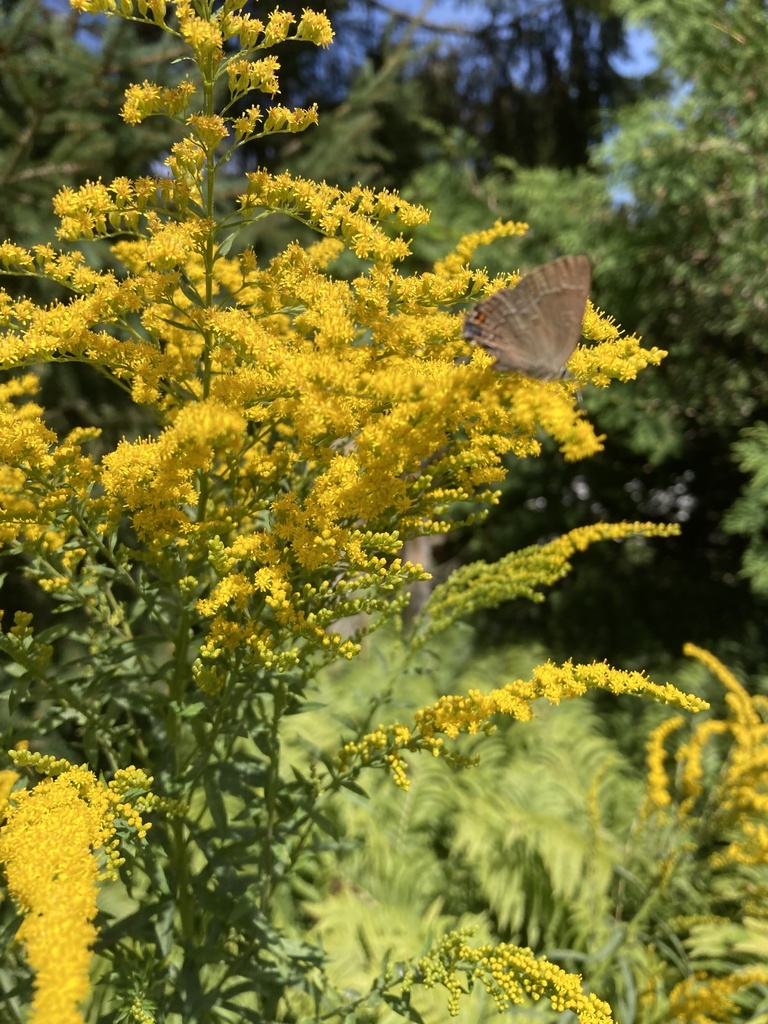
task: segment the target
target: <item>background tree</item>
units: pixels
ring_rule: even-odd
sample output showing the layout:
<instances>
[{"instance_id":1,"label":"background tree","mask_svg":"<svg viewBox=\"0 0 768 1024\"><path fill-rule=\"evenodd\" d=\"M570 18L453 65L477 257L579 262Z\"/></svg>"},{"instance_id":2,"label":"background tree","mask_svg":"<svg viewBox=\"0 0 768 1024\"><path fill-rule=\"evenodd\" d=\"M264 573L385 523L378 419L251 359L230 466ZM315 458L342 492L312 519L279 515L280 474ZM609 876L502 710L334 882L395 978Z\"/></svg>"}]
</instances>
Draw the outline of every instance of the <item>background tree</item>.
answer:
<instances>
[{"instance_id":1,"label":"background tree","mask_svg":"<svg viewBox=\"0 0 768 1024\"><path fill-rule=\"evenodd\" d=\"M602 139L607 125L605 113L633 101L648 84L619 73L617 59L628 55L624 20L606 3L557 0L536 3L507 0L462 5L444 20L432 16L430 2L411 14L372 0L362 0L340 11L335 23L345 42L336 55L320 55L319 64L343 60L345 69L337 68L335 80L349 83L339 103L325 103L325 109L340 105L344 114L363 103L378 115L371 132L382 156L380 184L400 187L421 167L431 165L435 155L432 142L424 134L425 120L478 141L486 154L478 169L487 172L496 156L506 156L525 166L578 167L586 163L589 147ZM380 73L395 68L401 88L399 96L387 91L388 78ZM373 79L377 89L361 90L360 85ZM318 149L322 144L323 127L316 138ZM334 117L326 115L326 131Z\"/></svg>"}]
</instances>

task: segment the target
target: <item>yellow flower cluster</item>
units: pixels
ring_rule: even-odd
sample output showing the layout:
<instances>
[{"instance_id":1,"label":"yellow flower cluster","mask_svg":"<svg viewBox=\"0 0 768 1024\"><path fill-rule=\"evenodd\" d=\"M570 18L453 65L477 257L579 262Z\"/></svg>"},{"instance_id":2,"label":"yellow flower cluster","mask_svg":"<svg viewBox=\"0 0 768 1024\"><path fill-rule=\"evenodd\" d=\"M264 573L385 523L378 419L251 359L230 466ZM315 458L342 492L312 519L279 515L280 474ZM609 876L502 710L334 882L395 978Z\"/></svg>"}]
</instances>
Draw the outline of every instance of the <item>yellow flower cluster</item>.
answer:
<instances>
[{"instance_id":1,"label":"yellow flower cluster","mask_svg":"<svg viewBox=\"0 0 768 1024\"><path fill-rule=\"evenodd\" d=\"M762 695L750 695L727 668L710 653L688 643L684 649L686 654L697 659L710 669L726 690L727 720L711 719L698 724L687 742L680 745L675 757L679 765L676 791L672 786L664 769L665 740L678 726L666 721L657 728L649 741L647 799L649 805L661 809L677 801L677 812L681 820L692 819L701 800L706 797L710 831L716 833L723 845L709 857L711 866L715 871L735 864L752 865L768 865L768 828L764 823L768 807L768 700ZM728 742L728 751L714 785L708 780L705 765L709 740L724 736Z\"/></svg>"},{"instance_id":2,"label":"yellow flower cluster","mask_svg":"<svg viewBox=\"0 0 768 1024\"><path fill-rule=\"evenodd\" d=\"M303 131L311 125L318 123L318 114L316 104L307 109L299 108L292 109L275 104L270 107L262 130L257 132L257 128L264 118L260 107L251 107L245 113L234 119L233 124L237 140L240 141L258 138L277 132L285 132L294 133Z\"/></svg>"},{"instance_id":3,"label":"yellow flower cluster","mask_svg":"<svg viewBox=\"0 0 768 1024\"><path fill-rule=\"evenodd\" d=\"M483 985L493 999L500 1013L508 1010L510 1006L547 999L555 1013L573 1012L582 1024L611 1024L613 1018L608 1004L593 994L583 994L581 977L567 972L543 958L537 958L530 949L503 943L496 946L487 945L472 947L468 941L468 932L464 931L450 933L428 954L420 959L406 981L407 990L418 979L428 988L440 984L449 991L448 1009L451 1016L457 1016L460 1008L460 998L466 991L460 977L466 975Z\"/></svg>"},{"instance_id":4,"label":"yellow flower cluster","mask_svg":"<svg viewBox=\"0 0 768 1024\"><path fill-rule=\"evenodd\" d=\"M10 769L0 771L0 823L4 821L10 802L10 795L13 788L17 781L21 779L21 775L17 771ZM15 750L24 750L28 749L28 741L21 741L16 744Z\"/></svg>"},{"instance_id":5,"label":"yellow flower cluster","mask_svg":"<svg viewBox=\"0 0 768 1024\"><path fill-rule=\"evenodd\" d=\"M178 120L184 115L197 91L194 83L187 79L173 87L163 87L145 80L142 84L133 84L126 89L124 105L121 112L123 119L129 124L138 124L148 117L157 114L163 114Z\"/></svg>"},{"instance_id":6,"label":"yellow flower cluster","mask_svg":"<svg viewBox=\"0 0 768 1024\"><path fill-rule=\"evenodd\" d=\"M558 666L549 661L535 668L531 680L516 680L486 693L473 689L466 696L446 695L430 706L415 712L413 730L403 724L382 726L358 740L347 743L337 756L340 770L348 770L354 762L380 767L392 772L396 785L407 790L409 785L403 751L426 752L455 764L473 763L445 747L443 736L454 739L461 734L475 735L493 730L492 716L503 714L520 721L529 721L533 716L533 702L542 699L556 705L563 701L580 697L592 689L604 689L612 693L641 696L695 713L709 708L707 702L670 684L655 684L642 673L615 669L602 662L576 666L570 661Z\"/></svg>"},{"instance_id":7,"label":"yellow flower cluster","mask_svg":"<svg viewBox=\"0 0 768 1024\"><path fill-rule=\"evenodd\" d=\"M402 237L392 238L374 223L391 219L397 226L410 227L426 222L429 214L422 208L408 203L393 192L385 190L378 192L359 185L345 191L334 186L297 177L286 172L276 175L261 170L248 173L248 191L240 197L240 206L246 216L265 209L285 213L328 236L337 236L360 258L390 263L401 260L410 253L408 244Z\"/></svg>"},{"instance_id":8,"label":"yellow flower cluster","mask_svg":"<svg viewBox=\"0 0 768 1024\"><path fill-rule=\"evenodd\" d=\"M205 61L222 51L224 40L238 39L241 47L247 50L270 47L287 40L306 41L326 48L334 37L329 20L325 14L305 9L293 33L289 30L296 20L292 13L276 9L271 12L266 23L242 13L247 1L229 2L207 20L196 14L191 0L174 0L173 6L179 25L178 33L194 49L197 59ZM95 14L120 15L139 21L146 21L166 27L167 0L69 0L74 10Z\"/></svg>"},{"instance_id":9,"label":"yellow flower cluster","mask_svg":"<svg viewBox=\"0 0 768 1024\"><path fill-rule=\"evenodd\" d=\"M274 55L252 60L250 54L286 41L302 41L325 47L332 41L333 33L327 15L306 9L294 31L295 15L277 8L271 12L266 23L241 12L246 3L229 3L207 17L200 16L188 0L179 0L174 4L178 25L177 33L191 49L210 82L226 76L230 93L230 107L253 90L274 96L279 90L280 61ZM193 82L186 80L175 87L163 87L148 81L127 88L122 115L128 124L139 124L148 117L160 114L181 122L197 92ZM219 119L224 130L219 135L218 142L225 140L229 125L235 125L237 144L278 132L299 132L317 122L317 107L292 110L278 105L271 108L260 132L254 130L261 116L257 109L239 117ZM120 13L139 20L151 21L170 30L165 23L166 0L121 0ZM92 13L118 14L115 0L71 0L75 9ZM225 44L233 39L238 49L234 54L227 54ZM201 116L193 114L188 123Z\"/></svg>"},{"instance_id":10,"label":"yellow flower cluster","mask_svg":"<svg viewBox=\"0 0 768 1024\"><path fill-rule=\"evenodd\" d=\"M726 976L715 978L702 974L691 975L675 986L670 995L670 1015L673 1020L690 1022L694 1024L726 1024L743 1016L743 1010L734 997L736 993L753 986L765 986L768 981L768 968L744 968Z\"/></svg>"},{"instance_id":11,"label":"yellow flower cluster","mask_svg":"<svg viewBox=\"0 0 768 1024\"><path fill-rule=\"evenodd\" d=\"M523 222L505 222L498 219L492 227L473 232L463 236L453 251L436 263L435 267L437 274L444 274L449 276L461 271L468 263L479 247L488 245L500 238L507 237L521 237L527 232L529 225ZM477 288L487 283L487 275L479 274L477 280ZM511 278L503 284L513 284L520 278Z\"/></svg>"},{"instance_id":12,"label":"yellow flower cluster","mask_svg":"<svg viewBox=\"0 0 768 1024\"><path fill-rule=\"evenodd\" d=\"M569 361L568 369L577 380L586 380L598 387L607 388L613 378L623 382L634 380L641 371L650 365L658 365L667 354L665 350L654 347L647 349L641 347L640 340L636 335L624 335L605 315L600 313L589 302L585 315L582 330L586 338L598 342L599 346L579 347Z\"/></svg>"},{"instance_id":13,"label":"yellow flower cluster","mask_svg":"<svg viewBox=\"0 0 768 1024\"><path fill-rule=\"evenodd\" d=\"M326 634L322 615L336 617L381 607L366 591L375 584L391 590L421 576L421 569L392 561L405 535L445 529L441 511L458 500L493 500L486 486L502 477L501 454L512 449L521 454L536 451L537 418L564 438L578 417L566 392L550 394L540 384L499 378L478 358L470 365L457 365L443 338L456 334L456 317L434 309L464 286L434 275L412 284L384 266L349 283L329 280L322 267L338 250L338 238L307 252L294 245L261 272L244 261L218 260L215 277L240 293L240 306L202 311L177 289L179 266L194 281L202 264L206 230L196 222L178 226L150 218L151 234L144 243L121 243L115 248L136 273L122 281L90 271L76 282L83 294L65 306L25 312L27 328L7 362L70 354L100 364L129 386L136 400L154 402L170 423L158 438L124 442L97 467L72 437L60 446L30 405L21 418L8 393L1 453L16 472L7 505L21 537L55 517L70 493L64 488L45 502L29 506L30 483L54 462L85 503L82 516L104 532L125 513L142 540L156 551L183 541L193 564L209 560L209 537L229 533L236 544L231 565L246 556L246 577L268 569L282 592L267 604L280 611L279 625L325 648L354 652ZM206 653L244 643L263 665L295 664L299 648L274 643L274 624L232 623L229 616L215 623ZM347 196L346 207L398 217L408 215L395 196L359 190ZM89 219L101 203L101 220L133 196L120 184L86 190ZM337 575L346 571L330 592L313 588L296 596L291 581L299 570ZM126 340L94 328L106 320L127 325L140 308L145 340ZM73 287L81 267L47 253L32 255ZM304 466L311 465L314 483L303 495L285 484ZM200 520L200 473L207 477L206 520ZM379 344L353 344L361 328L374 332ZM26 263L15 249L5 256L19 270ZM412 312L391 313L397 295ZM248 551L236 540L240 534L253 538ZM623 528L605 528L600 536L619 536ZM88 497L96 483L105 493L97 500ZM247 583L250 596L267 591ZM215 613L214 604L201 604L202 613ZM233 585L221 580L220 596Z\"/></svg>"},{"instance_id":14,"label":"yellow flower cluster","mask_svg":"<svg viewBox=\"0 0 768 1024\"><path fill-rule=\"evenodd\" d=\"M82 800L76 778L64 775L55 780L46 780L33 790L17 794L17 804L8 811L7 821L0 834L0 859L4 863L9 890L25 917L17 936L25 947L29 963L36 975L30 1021L79 1024L83 1019L76 1008L89 991L88 971L91 946L95 940L96 890L97 865L91 850L103 844L102 807Z\"/></svg>"},{"instance_id":15,"label":"yellow flower cluster","mask_svg":"<svg viewBox=\"0 0 768 1024\"><path fill-rule=\"evenodd\" d=\"M424 611L425 622L421 638L422 642L432 635L448 628L457 620L468 616L481 608L493 608L506 601L523 598L536 602L545 600L540 587L551 586L571 571L573 555L602 540L616 541L634 536L661 537L677 535L680 527L673 525L635 522L611 524L601 523L577 528L548 543L528 547L511 553L493 564L477 561L455 571L447 582L435 588Z\"/></svg>"},{"instance_id":16,"label":"yellow flower cluster","mask_svg":"<svg viewBox=\"0 0 768 1024\"><path fill-rule=\"evenodd\" d=\"M89 239L125 233L135 233L139 227L141 214L148 206L147 186L154 185L149 178L136 184L123 179L116 179L109 187L101 182L89 182L77 190L65 187L54 197L54 211L60 220L59 236L68 240ZM94 275L87 279L82 273L76 281L64 278L60 283L69 285L78 292L91 292L97 287L103 289L106 279L104 275ZM45 254L47 258L43 271L46 276L53 273L56 262L64 258L52 251Z\"/></svg>"},{"instance_id":17,"label":"yellow flower cluster","mask_svg":"<svg viewBox=\"0 0 768 1024\"><path fill-rule=\"evenodd\" d=\"M121 861L115 831L119 819L143 837L148 827L142 820L140 806L149 807L150 797L129 801L120 798L136 789L146 789L152 781L132 767L117 774L114 782L104 787L88 769L20 749L10 752L16 767L31 767L49 776L32 789L16 791L6 809L6 820L0 832L0 861L4 866L9 891L25 917L16 936L24 944L30 966L35 972L35 989L29 1024L80 1024L84 1020L77 1007L89 991L88 970L91 956L90 949L97 935L94 926L99 868L93 852L102 849L108 861L101 877L114 875Z\"/></svg>"},{"instance_id":18,"label":"yellow flower cluster","mask_svg":"<svg viewBox=\"0 0 768 1024\"><path fill-rule=\"evenodd\" d=\"M149 790L154 780L142 770L133 766L117 770L112 781L105 785L97 781L94 775L83 766L74 767L67 760L32 752L22 743L8 753L16 767L33 769L39 774L54 778L65 778L68 785L75 786L83 799L98 807L102 823L101 842L95 843L93 849L103 847L107 858L107 863L102 873L104 877L115 877L117 868L124 862L118 853L119 842L114 837L117 824L128 827L143 839L152 824L144 821L143 815L157 808L159 801ZM37 789L23 791L18 795L24 800L37 793Z\"/></svg>"},{"instance_id":19,"label":"yellow flower cluster","mask_svg":"<svg viewBox=\"0 0 768 1024\"><path fill-rule=\"evenodd\" d=\"M273 95L279 92L279 83L277 75L280 65L276 57L269 57L254 61L248 61L244 59L232 60L227 65L227 74L230 93L233 99L237 99L254 90Z\"/></svg>"},{"instance_id":20,"label":"yellow flower cluster","mask_svg":"<svg viewBox=\"0 0 768 1024\"><path fill-rule=\"evenodd\" d=\"M646 745L647 783L647 798L650 805L660 808L670 805L672 801L669 776L665 764L667 753L665 746L668 737L683 728L686 720L681 716L674 716L661 723L653 730Z\"/></svg>"},{"instance_id":21,"label":"yellow flower cluster","mask_svg":"<svg viewBox=\"0 0 768 1024\"><path fill-rule=\"evenodd\" d=\"M14 615L14 624L10 629L0 632L0 650L15 661L24 664L28 673L39 677L43 676L51 663L53 654L53 649L52 645L40 642L36 639L32 625L33 616L29 613L18 611ZM3 613L0 609L0 622L3 617Z\"/></svg>"}]
</instances>

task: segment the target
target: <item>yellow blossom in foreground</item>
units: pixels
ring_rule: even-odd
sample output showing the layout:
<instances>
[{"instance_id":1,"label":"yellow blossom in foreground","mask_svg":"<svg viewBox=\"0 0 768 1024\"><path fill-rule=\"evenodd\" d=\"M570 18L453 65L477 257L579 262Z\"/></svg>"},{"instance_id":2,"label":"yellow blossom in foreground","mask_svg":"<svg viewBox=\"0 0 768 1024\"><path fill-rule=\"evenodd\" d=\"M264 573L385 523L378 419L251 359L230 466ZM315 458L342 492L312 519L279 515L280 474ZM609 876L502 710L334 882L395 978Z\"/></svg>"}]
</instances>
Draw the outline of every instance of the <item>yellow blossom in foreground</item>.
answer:
<instances>
[{"instance_id":1,"label":"yellow blossom in foreground","mask_svg":"<svg viewBox=\"0 0 768 1024\"><path fill-rule=\"evenodd\" d=\"M76 8L157 24L189 50L190 79L170 89L148 81L127 90L123 117L132 124L160 114L180 128L162 174L63 188L54 200L60 240L100 244L101 254L0 244L0 273L53 282L58 299L42 306L12 290L0 293L0 368L14 373L36 365L81 364L133 400L120 441L86 430L56 436L27 384L0 385L0 540L73 621L38 637L24 614L0 638L0 650L21 667L16 690L38 701L38 735L69 721L109 758L127 745L156 761L183 790L177 803L158 804L138 769L119 770L108 786L65 761L17 750L11 760L49 777L11 800L0 848L12 892L25 918L20 934L37 977L33 1021L78 1022L94 931L96 883L122 864L118 835L146 838L148 810L183 815L187 798L194 818L169 836L172 873L204 888L221 850L201 812L218 831L238 801L253 810L244 854L274 836L267 860L259 856L259 902L268 922L273 919L272 891L308 837L296 797L321 790L299 778L283 793L279 742L283 716L301 709L308 681L324 664L359 653L361 636L404 607L408 584L427 575L401 553L405 541L478 521L495 502L506 455L536 456L546 430L568 460L588 457L603 443L576 402L576 380L544 382L496 373L487 354L463 340L461 325L469 302L517 277L473 270L468 263L477 246L523 233L523 225L504 222L466 237L431 272L410 272L410 234L429 214L391 190L337 187L260 169L250 174L236 208L222 214L216 175L251 137L304 130L318 119L314 107L291 109L249 93L279 94L279 57L252 51L302 38L326 46L332 34L325 14L273 11L252 19L240 1L75 0ZM381 728L345 750L340 760L383 764L407 787L404 751L422 749L456 764L471 762L448 748L458 734L491 729L495 713L526 719L538 697L558 702L598 685L685 705L685 696L629 673L569 664L540 666L533 680L441 701L417 714L415 724ZM526 995L575 1012L584 1024L607 1022L602 1003L580 992L579 979L514 947L462 947L458 954L503 1008ZM433 602L431 626L444 628L459 614L518 591L528 597L569 569L570 554L594 542L638 532L632 524L586 528L513 563L482 569L462 606L447 589ZM152 978L172 1001L255 993L237 965L261 926L247 914L237 935L208 916L206 896L187 900L168 934L172 960L182 932L220 934L221 971L183 974L191 988L174 990L173 964L161 963ZM589 345L573 354L572 369L582 381L629 377L652 359L589 307L584 318ZM315 245L289 244L268 260L244 245L274 213L317 233ZM153 922L127 910L139 930L124 937L112 965L141 948ZM122 1007L141 1021L151 1012L134 988ZM104 970L102 1003L110 1013L115 971ZM365 620L350 637L337 624L349 616ZM134 891L146 893L163 871L162 863ZM243 753L245 772L218 771ZM243 737L261 765L250 772Z\"/></svg>"},{"instance_id":2,"label":"yellow blossom in foreground","mask_svg":"<svg viewBox=\"0 0 768 1024\"><path fill-rule=\"evenodd\" d=\"M325 12L317 12L304 8L302 12L302 16L295 33L295 39L304 39L319 46L328 47L333 40L334 34L329 20Z\"/></svg>"},{"instance_id":3,"label":"yellow blossom in foreground","mask_svg":"<svg viewBox=\"0 0 768 1024\"><path fill-rule=\"evenodd\" d=\"M0 860L4 867L10 893L25 917L16 936L25 946L28 961L35 974L35 990L29 1024L81 1024L83 1017L77 1008L89 991L88 971L96 932L93 923L96 913L97 880L105 875L114 876L121 861L115 836L116 822L121 820L141 838L149 826L143 822L141 811L153 805L151 794L129 803L123 797L130 791L147 788L152 780L134 768L119 771L108 786L102 785L89 770L21 749L10 753L17 767L31 767L48 776L33 788L14 792L0 835ZM107 864L101 872L94 853L102 850Z\"/></svg>"},{"instance_id":4,"label":"yellow blossom in foreground","mask_svg":"<svg viewBox=\"0 0 768 1024\"><path fill-rule=\"evenodd\" d=\"M360 258L369 258L388 262L401 259L408 255L409 247L402 238L390 239L373 221L395 216L396 222L411 227L428 219L426 211L394 196L391 204L385 202L385 195L359 185L345 191L329 185L295 177L288 172L270 176L265 170L247 174L249 185L247 193L239 198L244 212L260 207L284 212L328 235L339 234Z\"/></svg>"},{"instance_id":5,"label":"yellow blossom in foreground","mask_svg":"<svg viewBox=\"0 0 768 1024\"><path fill-rule=\"evenodd\" d=\"M153 114L166 113L179 118L186 112L196 91L195 84L187 80L172 88L161 87L147 81L129 86L125 93L125 101L121 114L126 123L137 124Z\"/></svg>"},{"instance_id":6,"label":"yellow blossom in foreground","mask_svg":"<svg viewBox=\"0 0 768 1024\"><path fill-rule=\"evenodd\" d=\"M90 948L95 940L96 890L97 865L92 850L103 844L102 809L82 800L75 780L63 776L55 780L46 780L33 790L18 794L16 806L11 808L0 836L0 859L4 864L10 892L25 916L17 937L25 945L28 962L36 974L30 1022L36 1024L79 1024L83 1019L77 1008L89 991L88 970L91 956Z\"/></svg>"},{"instance_id":7,"label":"yellow blossom in foreground","mask_svg":"<svg viewBox=\"0 0 768 1024\"><path fill-rule=\"evenodd\" d=\"M583 325L584 336L600 343L595 346L579 346L568 363L568 368L575 378L603 388L607 387L613 378L624 382L636 379L639 372L651 365L658 365L668 353L654 346L649 350L642 347L640 338L635 335L625 335L603 318L602 319L589 303Z\"/></svg>"}]
</instances>

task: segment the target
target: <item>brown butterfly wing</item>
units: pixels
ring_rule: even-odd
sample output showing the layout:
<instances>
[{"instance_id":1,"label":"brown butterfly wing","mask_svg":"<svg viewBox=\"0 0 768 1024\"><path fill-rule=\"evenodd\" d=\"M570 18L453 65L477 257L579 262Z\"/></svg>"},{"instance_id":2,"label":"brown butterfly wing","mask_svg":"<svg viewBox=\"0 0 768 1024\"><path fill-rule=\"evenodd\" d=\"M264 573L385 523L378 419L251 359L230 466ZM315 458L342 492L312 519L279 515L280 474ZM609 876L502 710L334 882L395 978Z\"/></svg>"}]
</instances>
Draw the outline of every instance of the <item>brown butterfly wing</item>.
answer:
<instances>
[{"instance_id":1,"label":"brown butterfly wing","mask_svg":"<svg viewBox=\"0 0 768 1024\"><path fill-rule=\"evenodd\" d=\"M552 379L560 375L563 367L574 350L581 334L581 325L591 283L591 267L589 259L583 255L568 255L538 267L525 276L514 288L503 289L479 303L465 319L464 336L482 347L495 357L497 369L543 379Z\"/></svg>"}]
</instances>

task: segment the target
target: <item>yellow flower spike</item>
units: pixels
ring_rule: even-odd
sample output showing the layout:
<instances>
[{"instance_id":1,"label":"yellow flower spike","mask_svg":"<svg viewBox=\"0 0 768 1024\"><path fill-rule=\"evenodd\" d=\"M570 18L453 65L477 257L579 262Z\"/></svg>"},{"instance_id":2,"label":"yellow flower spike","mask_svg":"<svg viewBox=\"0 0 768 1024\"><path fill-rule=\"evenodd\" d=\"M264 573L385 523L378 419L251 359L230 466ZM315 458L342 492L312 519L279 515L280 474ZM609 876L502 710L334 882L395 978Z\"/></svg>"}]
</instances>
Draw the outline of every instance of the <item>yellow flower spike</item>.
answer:
<instances>
[{"instance_id":1,"label":"yellow flower spike","mask_svg":"<svg viewBox=\"0 0 768 1024\"><path fill-rule=\"evenodd\" d=\"M355 762L383 766L394 774L396 784L406 790L409 784L401 751L429 751L454 763L466 763L455 752L444 746L442 735L453 740L461 734L473 735L494 730L492 718L499 713L521 721L529 721L533 716L532 703L543 698L553 704L583 696L588 690L602 688L611 692L641 696L694 712L705 710L709 705L704 701L669 684L655 684L641 673L613 669L603 663L576 665L569 661L561 665L548 662L535 668L531 680L519 680L485 693L472 688L467 695L446 695L430 706L415 712L413 731L402 723L380 728L356 741L347 743L338 754L338 764L343 771ZM666 735L676 727L665 724L668 733L659 732L654 749L658 750ZM658 770L659 756L655 755L654 762Z\"/></svg>"},{"instance_id":2,"label":"yellow flower spike","mask_svg":"<svg viewBox=\"0 0 768 1024\"><path fill-rule=\"evenodd\" d=\"M752 699L730 670L711 653L688 642L683 649L683 653L698 660L710 670L728 691L728 696L734 700L731 706L738 720L748 725L756 725L761 721L760 716L754 709Z\"/></svg>"},{"instance_id":3,"label":"yellow flower spike","mask_svg":"<svg viewBox=\"0 0 768 1024\"><path fill-rule=\"evenodd\" d=\"M76 1008L89 991L88 970L91 957L90 948L95 940L96 890L97 865L91 851L101 843L100 813L81 800L78 791L63 777L41 783L35 790L24 795L10 811L0 837L0 859L4 864L10 892L26 916L17 936L25 946L28 960L36 975L30 1020L76 1022L83 1021Z\"/></svg>"},{"instance_id":4,"label":"yellow flower spike","mask_svg":"<svg viewBox=\"0 0 768 1024\"><path fill-rule=\"evenodd\" d=\"M710 719L696 725L688 742L681 744L676 754L678 768L673 786L663 770L663 740L677 725L670 722L658 728L649 743L648 777L646 805L669 806L676 801L678 820L696 823L700 807L705 803L709 831L720 843L708 859L709 868L715 872L732 870L734 865L768 865L768 831L762 822L768 812L768 723L764 719L767 704L761 696L752 697L721 662L708 652L688 643L683 650L711 669L726 689L727 718ZM715 747L710 741L718 736L723 738Z\"/></svg>"},{"instance_id":5,"label":"yellow flower spike","mask_svg":"<svg viewBox=\"0 0 768 1024\"><path fill-rule=\"evenodd\" d=\"M680 787L683 798L680 807L680 814L684 817L690 812L696 800L702 793L703 789L702 782L704 774L702 760L704 747L710 738L728 733L729 729L728 723L715 720L712 720L698 724L690 740L680 747L677 757L683 768Z\"/></svg>"},{"instance_id":6,"label":"yellow flower spike","mask_svg":"<svg viewBox=\"0 0 768 1024\"><path fill-rule=\"evenodd\" d=\"M493 564L477 561L454 572L446 583L435 588L422 616L423 630L418 641L423 643L429 636L449 628L459 619L474 613L478 609L495 607L504 601L522 597L538 603L545 598L538 588L552 585L571 571L571 557L599 540L617 540L637 535L664 537L680 533L676 524L632 523L602 524L577 528L546 544L533 546L511 553Z\"/></svg>"},{"instance_id":7,"label":"yellow flower spike","mask_svg":"<svg viewBox=\"0 0 768 1024\"><path fill-rule=\"evenodd\" d=\"M465 929L449 933L425 956L418 960L406 978L404 988L408 992L417 976L428 989L439 984L448 991L448 1012L453 1017L459 1013L461 997L467 992L461 981L462 974L483 985L501 1014L512 1006L547 999L555 1013L571 1010L582 1024L613 1024L609 1005L591 993L584 994L581 978L542 958L536 958L530 949L505 943L475 947L469 944L470 931Z\"/></svg>"},{"instance_id":8,"label":"yellow flower spike","mask_svg":"<svg viewBox=\"0 0 768 1024\"><path fill-rule=\"evenodd\" d=\"M120 859L114 857L114 796L127 788L146 787L151 780L131 768L106 788L89 771L67 762L17 749L9 754L18 767L31 767L50 777L14 795L0 833L0 856L12 898L25 916L17 936L25 947L28 963L35 972L34 994L29 1017L31 1024L82 1024L83 1018L77 1007L89 992L88 970L96 934L94 924L99 868L94 852L109 849L106 871L113 874ZM135 803L121 805L128 826L143 834L146 828ZM148 809L152 806L151 793L141 798Z\"/></svg>"},{"instance_id":9,"label":"yellow flower spike","mask_svg":"<svg viewBox=\"0 0 768 1024\"><path fill-rule=\"evenodd\" d=\"M663 722L653 730L646 745L647 783L647 799L655 808L663 808L669 806L672 801L669 776L665 767L665 761L668 755L665 746L668 737L683 728L686 720L681 716L675 716Z\"/></svg>"},{"instance_id":10,"label":"yellow flower spike","mask_svg":"<svg viewBox=\"0 0 768 1024\"><path fill-rule=\"evenodd\" d=\"M439 276L443 275L452 277L457 271L466 266L478 248L487 245L500 238L507 237L521 237L528 231L528 224L521 222L505 222L498 219L491 228L479 230L463 236L450 254L435 263L435 273ZM478 291L488 279L484 274L475 274L476 288Z\"/></svg>"}]
</instances>

